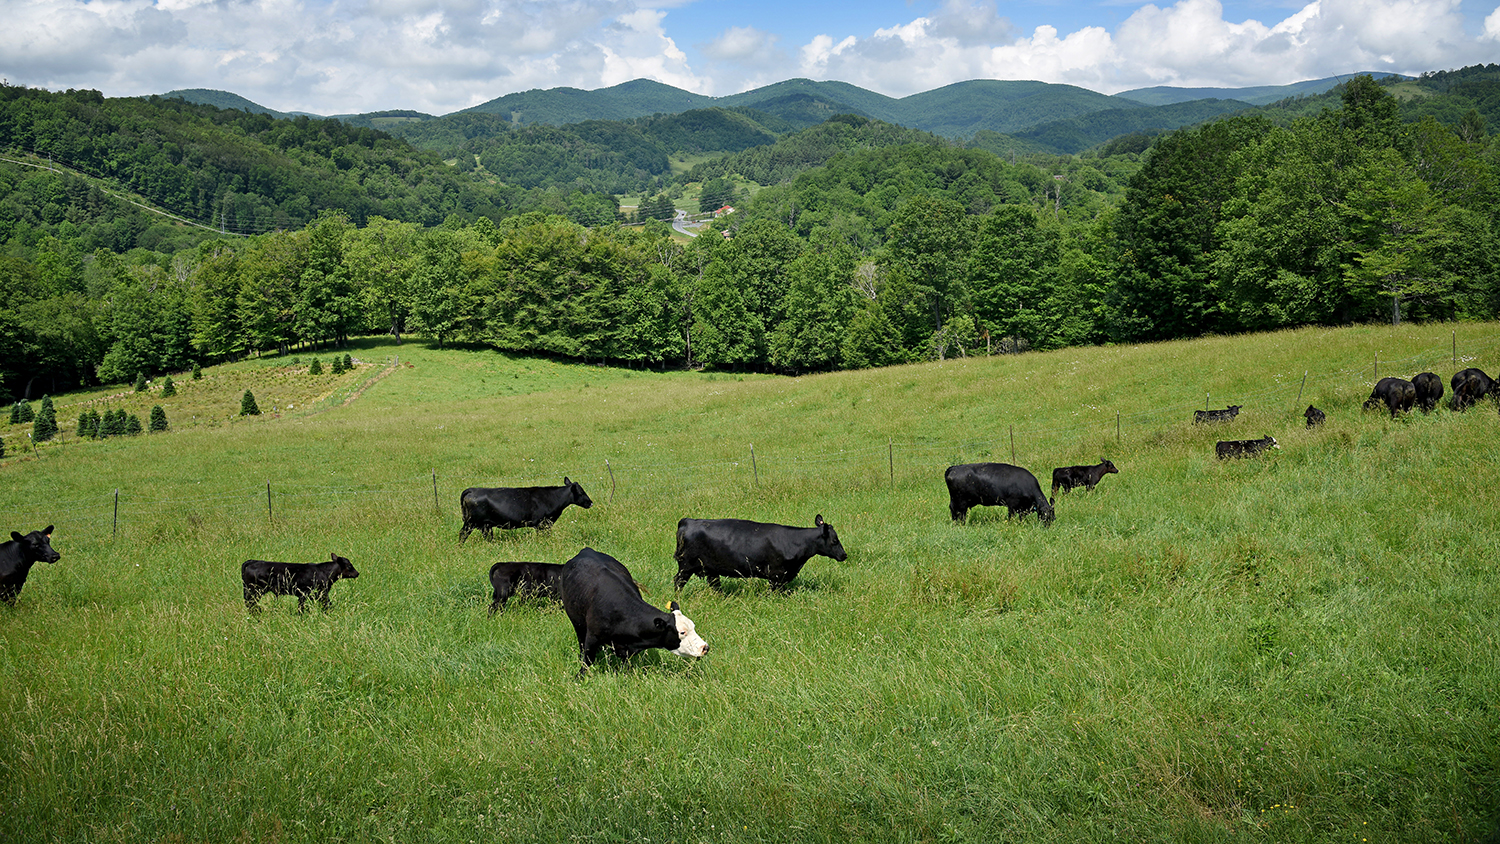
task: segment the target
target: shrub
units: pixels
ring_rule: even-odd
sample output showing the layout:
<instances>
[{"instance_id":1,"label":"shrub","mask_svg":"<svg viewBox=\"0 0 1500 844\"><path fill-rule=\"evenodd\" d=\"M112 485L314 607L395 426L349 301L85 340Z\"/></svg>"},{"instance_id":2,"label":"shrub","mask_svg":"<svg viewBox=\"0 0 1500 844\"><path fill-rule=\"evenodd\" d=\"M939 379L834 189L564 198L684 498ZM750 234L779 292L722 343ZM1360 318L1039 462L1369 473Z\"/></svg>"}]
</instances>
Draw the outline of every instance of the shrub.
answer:
<instances>
[{"instance_id":1,"label":"shrub","mask_svg":"<svg viewBox=\"0 0 1500 844\"><path fill-rule=\"evenodd\" d=\"M41 402L41 408L34 418L32 434L33 440L37 442L46 442L57 436L58 430L54 405L49 396L44 396Z\"/></svg>"},{"instance_id":2,"label":"shrub","mask_svg":"<svg viewBox=\"0 0 1500 844\"><path fill-rule=\"evenodd\" d=\"M173 396L177 393L173 379L168 375L163 382L162 393L163 398Z\"/></svg>"},{"instance_id":3,"label":"shrub","mask_svg":"<svg viewBox=\"0 0 1500 844\"><path fill-rule=\"evenodd\" d=\"M24 399L13 404L10 420L11 424L22 424L34 421L34 412L27 401Z\"/></svg>"},{"instance_id":4,"label":"shrub","mask_svg":"<svg viewBox=\"0 0 1500 844\"><path fill-rule=\"evenodd\" d=\"M126 420L124 434L132 436L143 434L144 429L138 415L130 414ZM124 411L121 411L121 415L124 415Z\"/></svg>"},{"instance_id":5,"label":"shrub","mask_svg":"<svg viewBox=\"0 0 1500 844\"><path fill-rule=\"evenodd\" d=\"M343 357L343 369L350 372L353 368L352 356L347 353Z\"/></svg>"},{"instance_id":6,"label":"shrub","mask_svg":"<svg viewBox=\"0 0 1500 844\"><path fill-rule=\"evenodd\" d=\"M97 410L91 409L84 413L81 418L79 436L81 437L98 438L102 435L100 431L101 425L101 420L100 415Z\"/></svg>"},{"instance_id":7,"label":"shrub","mask_svg":"<svg viewBox=\"0 0 1500 844\"><path fill-rule=\"evenodd\" d=\"M342 360L339 356L335 355L333 359L330 368L331 373L335 375L342 374L344 368L342 364Z\"/></svg>"},{"instance_id":8,"label":"shrub","mask_svg":"<svg viewBox=\"0 0 1500 844\"><path fill-rule=\"evenodd\" d=\"M147 388L147 381L143 372L138 374L134 384L134 392L144 392Z\"/></svg>"},{"instance_id":9,"label":"shrub","mask_svg":"<svg viewBox=\"0 0 1500 844\"><path fill-rule=\"evenodd\" d=\"M3 458L5 453L4 448L3 438L0 438L0 458Z\"/></svg>"},{"instance_id":10,"label":"shrub","mask_svg":"<svg viewBox=\"0 0 1500 844\"><path fill-rule=\"evenodd\" d=\"M317 358L313 358L308 370L310 375L319 375L323 374L322 366Z\"/></svg>"},{"instance_id":11,"label":"shrub","mask_svg":"<svg viewBox=\"0 0 1500 844\"><path fill-rule=\"evenodd\" d=\"M247 389L243 396L239 415L245 416L250 415L260 415L260 411L257 405L252 392Z\"/></svg>"},{"instance_id":12,"label":"shrub","mask_svg":"<svg viewBox=\"0 0 1500 844\"><path fill-rule=\"evenodd\" d=\"M154 405L150 414L149 431L153 432L161 432L168 430L168 424L165 412L160 405Z\"/></svg>"},{"instance_id":13,"label":"shrub","mask_svg":"<svg viewBox=\"0 0 1500 844\"><path fill-rule=\"evenodd\" d=\"M123 435L124 431L124 410L109 409L104 412L98 429L100 438Z\"/></svg>"},{"instance_id":14,"label":"shrub","mask_svg":"<svg viewBox=\"0 0 1500 844\"><path fill-rule=\"evenodd\" d=\"M202 376L201 367L198 362L194 362L192 369L192 380L201 380Z\"/></svg>"}]
</instances>

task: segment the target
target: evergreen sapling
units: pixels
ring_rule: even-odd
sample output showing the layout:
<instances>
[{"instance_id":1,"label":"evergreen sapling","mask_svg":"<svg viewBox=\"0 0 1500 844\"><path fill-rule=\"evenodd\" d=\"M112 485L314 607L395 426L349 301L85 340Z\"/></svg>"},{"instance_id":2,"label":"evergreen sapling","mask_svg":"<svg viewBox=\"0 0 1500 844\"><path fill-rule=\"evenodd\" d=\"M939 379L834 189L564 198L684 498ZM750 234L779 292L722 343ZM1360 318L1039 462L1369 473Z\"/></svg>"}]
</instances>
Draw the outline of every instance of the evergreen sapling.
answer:
<instances>
[{"instance_id":1,"label":"evergreen sapling","mask_svg":"<svg viewBox=\"0 0 1500 844\"><path fill-rule=\"evenodd\" d=\"M56 421L55 408L49 396L44 396L41 402L41 410L36 414L33 424L32 437L34 442L44 442L49 441L56 436L59 430Z\"/></svg>"},{"instance_id":2,"label":"evergreen sapling","mask_svg":"<svg viewBox=\"0 0 1500 844\"><path fill-rule=\"evenodd\" d=\"M174 396L176 393L176 389L173 380L169 375L164 379L161 396L166 397Z\"/></svg>"},{"instance_id":3,"label":"evergreen sapling","mask_svg":"<svg viewBox=\"0 0 1500 844\"><path fill-rule=\"evenodd\" d=\"M308 372L311 375L319 375L323 374L322 366L317 358L312 359Z\"/></svg>"},{"instance_id":4,"label":"evergreen sapling","mask_svg":"<svg viewBox=\"0 0 1500 844\"><path fill-rule=\"evenodd\" d=\"M257 405L252 392L247 389L243 396L239 415L246 416L260 415L260 411Z\"/></svg>"},{"instance_id":5,"label":"evergreen sapling","mask_svg":"<svg viewBox=\"0 0 1500 844\"><path fill-rule=\"evenodd\" d=\"M161 405L154 405L150 414L149 431L154 433L168 430L168 424L165 412Z\"/></svg>"},{"instance_id":6,"label":"evergreen sapling","mask_svg":"<svg viewBox=\"0 0 1500 844\"><path fill-rule=\"evenodd\" d=\"M134 383L134 392L144 392L147 388L147 381L143 372L139 372Z\"/></svg>"}]
</instances>

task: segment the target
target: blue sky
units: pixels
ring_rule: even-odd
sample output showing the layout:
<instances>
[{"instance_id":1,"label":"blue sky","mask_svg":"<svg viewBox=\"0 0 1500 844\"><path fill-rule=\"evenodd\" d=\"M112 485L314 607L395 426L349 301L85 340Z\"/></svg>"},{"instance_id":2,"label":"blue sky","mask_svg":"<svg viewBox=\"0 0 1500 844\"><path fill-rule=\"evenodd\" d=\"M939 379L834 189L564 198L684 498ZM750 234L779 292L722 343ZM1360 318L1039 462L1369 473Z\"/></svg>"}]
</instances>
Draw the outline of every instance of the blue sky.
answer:
<instances>
[{"instance_id":1,"label":"blue sky","mask_svg":"<svg viewBox=\"0 0 1500 844\"><path fill-rule=\"evenodd\" d=\"M707 95L726 95L795 77L842 81L898 97L974 78L1037 80L1075 85L1106 93L1156 85L1234 87L1281 84L1360 71L1415 73L1500 61L1500 0L1049 0L1022 4L989 0L839 0L832 2L697 0L0 0L0 73L9 83L48 88L95 88L110 96L142 95L184 88L225 89L277 110L332 114L403 108L444 115L515 91L562 86L596 89L643 77Z\"/></svg>"}]
</instances>

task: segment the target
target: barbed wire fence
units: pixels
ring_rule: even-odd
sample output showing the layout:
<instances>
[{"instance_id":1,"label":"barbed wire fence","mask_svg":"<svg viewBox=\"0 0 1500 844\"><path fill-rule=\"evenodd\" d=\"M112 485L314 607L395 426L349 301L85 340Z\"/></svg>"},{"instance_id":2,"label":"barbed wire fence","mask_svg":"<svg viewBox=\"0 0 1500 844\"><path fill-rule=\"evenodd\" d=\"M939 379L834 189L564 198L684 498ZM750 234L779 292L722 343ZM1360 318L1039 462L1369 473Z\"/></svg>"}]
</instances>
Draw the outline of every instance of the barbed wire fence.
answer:
<instances>
[{"instance_id":1,"label":"barbed wire fence","mask_svg":"<svg viewBox=\"0 0 1500 844\"><path fill-rule=\"evenodd\" d=\"M457 492L472 486L556 486L565 473L584 485L596 502L730 489L749 494L807 484L867 488L929 482L953 463L991 461L1030 465L1041 480L1051 467L1038 461L1063 459L1086 449L1150 447L1152 436L1189 425L1200 402L1196 400L1131 413L1099 411L1097 416L1063 425L1022 420L998 430L1000 435L954 439L888 437L886 442L819 453L784 452L747 442L742 456L711 459L622 460L607 456L595 461L600 465L569 466L546 472L531 467L502 477L440 473L435 467L419 475L361 484L300 484L275 481L197 496L147 499L132 495L129 489L111 488L86 498L10 507L0 512L1 525L67 524L69 534L105 541L120 537L131 525L185 517L196 519L226 518L275 526L293 514L349 508L399 507L414 515L426 512L446 521L458 519ZM1494 357L1500 350L1500 336L1459 352L1456 339L1451 348L1435 347L1406 358L1372 359L1369 364L1312 373L1228 397L1238 404L1299 416L1306 398L1364 387L1386 374L1410 375ZM382 366L359 389L389 370Z\"/></svg>"}]
</instances>

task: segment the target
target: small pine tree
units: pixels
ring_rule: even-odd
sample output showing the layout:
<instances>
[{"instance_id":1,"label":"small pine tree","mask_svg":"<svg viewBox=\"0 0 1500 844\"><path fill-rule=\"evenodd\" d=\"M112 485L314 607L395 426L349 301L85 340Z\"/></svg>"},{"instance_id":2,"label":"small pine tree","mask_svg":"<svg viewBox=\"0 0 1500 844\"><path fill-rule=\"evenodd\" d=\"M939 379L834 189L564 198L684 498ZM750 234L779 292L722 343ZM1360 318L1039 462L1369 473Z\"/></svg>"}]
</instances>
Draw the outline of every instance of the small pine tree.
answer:
<instances>
[{"instance_id":1,"label":"small pine tree","mask_svg":"<svg viewBox=\"0 0 1500 844\"><path fill-rule=\"evenodd\" d=\"M4 448L3 438L0 438L0 458L3 458L5 453Z\"/></svg>"},{"instance_id":2,"label":"small pine tree","mask_svg":"<svg viewBox=\"0 0 1500 844\"><path fill-rule=\"evenodd\" d=\"M78 418L76 436L81 439L89 437L89 416L88 411L83 411Z\"/></svg>"},{"instance_id":3,"label":"small pine tree","mask_svg":"<svg viewBox=\"0 0 1500 844\"><path fill-rule=\"evenodd\" d=\"M23 399L12 406L11 424L23 424L33 422L35 414L28 401Z\"/></svg>"},{"instance_id":4,"label":"small pine tree","mask_svg":"<svg viewBox=\"0 0 1500 844\"><path fill-rule=\"evenodd\" d=\"M162 397L170 397L176 395L176 389L173 380L169 375L164 380L162 390Z\"/></svg>"},{"instance_id":5,"label":"small pine tree","mask_svg":"<svg viewBox=\"0 0 1500 844\"><path fill-rule=\"evenodd\" d=\"M59 429L56 420L55 408L49 396L44 396L41 402L41 408L34 418L32 436L34 442L44 442L49 441L57 435Z\"/></svg>"},{"instance_id":6,"label":"small pine tree","mask_svg":"<svg viewBox=\"0 0 1500 844\"><path fill-rule=\"evenodd\" d=\"M169 428L165 412L160 405L154 405L150 414L149 431L154 433L165 431Z\"/></svg>"},{"instance_id":7,"label":"small pine tree","mask_svg":"<svg viewBox=\"0 0 1500 844\"><path fill-rule=\"evenodd\" d=\"M250 415L260 415L260 411L257 405L254 397L251 391L247 389L242 398L241 408L239 414L243 416Z\"/></svg>"},{"instance_id":8,"label":"small pine tree","mask_svg":"<svg viewBox=\"0 0 1500 844\"><path fill-rule=\"evenodd\" d=\"M333 359L330 368L331 373L335 375L343 374L344 369L342 364L342 360L339 356L335 355Z\"/></svg>"},{"instance_id":9,"label":"small pine tree","mask_svg":"<svg viewBox=\"0 0 1500 844\"><path fill-rule=\"evenodd\" d=\"M139 435L143 433L144 429L140 419L137 415L130 414L125 425L125 434L131 436Z\"/></svg>"},{"instance_id":10,"label":"small pine tree","mask_svg":"<svg viewBox=\"0 0 1500 844\"><path fill-rule=\"evenodd\" d=\"M20 402L15 402L12 406L10 413L9 423L13 425L20 423L19 415L20 413Z\"/></svg>"},{"instance_id":11,"label":"small pine tree","mask_svg":"<svg viewBox=\"0 0 1500 844\"><path fill-rule=\"evenodd\" d=\"M322 366L317 358L313 358L308 371L310 375L319 375L323 374Z\"/></svg>"},{"instance_id":12,"label":"small pine tree","mask_svg":"<svg viewBox=\"0 0 1500 844\"><path fill-rule=\"evenodd\" d=\"M97 410L91 409L86 412L87 417L85 430L81 432L80 436L85 436L96 439L100 437L101 420L100 415Z\"/></svg>"},{"instance_id":13,"label":"small pine tree","mask_svg":"<svg viewBox=\"0 0 1500 844\"><path fill-rule=\"evenodd\" d=\"M144 392L147 388L147 380L143 372L139 372L134 383L134 392Z\"/></svg>"},{"instance_id":14,"label":"small pine tree","mask_svg":"<svg viewBox=\"0 0 1500 844\"><path fill-rule=\"evenodd\" d=\"M350 372L353 368L352 356L347 353L343 357L343 369Z\"/></svg>"},{"instance_id":15,"label":"small pine tree","mask_svg":"<svg viewBox=\"0 0 1500 844\"><path fill-rule=\"evenodd\" d=\"M202 376L201 367L198 362L194 362L192 369L192 380L201 380Z\"/></svg>"}]
</instances>

